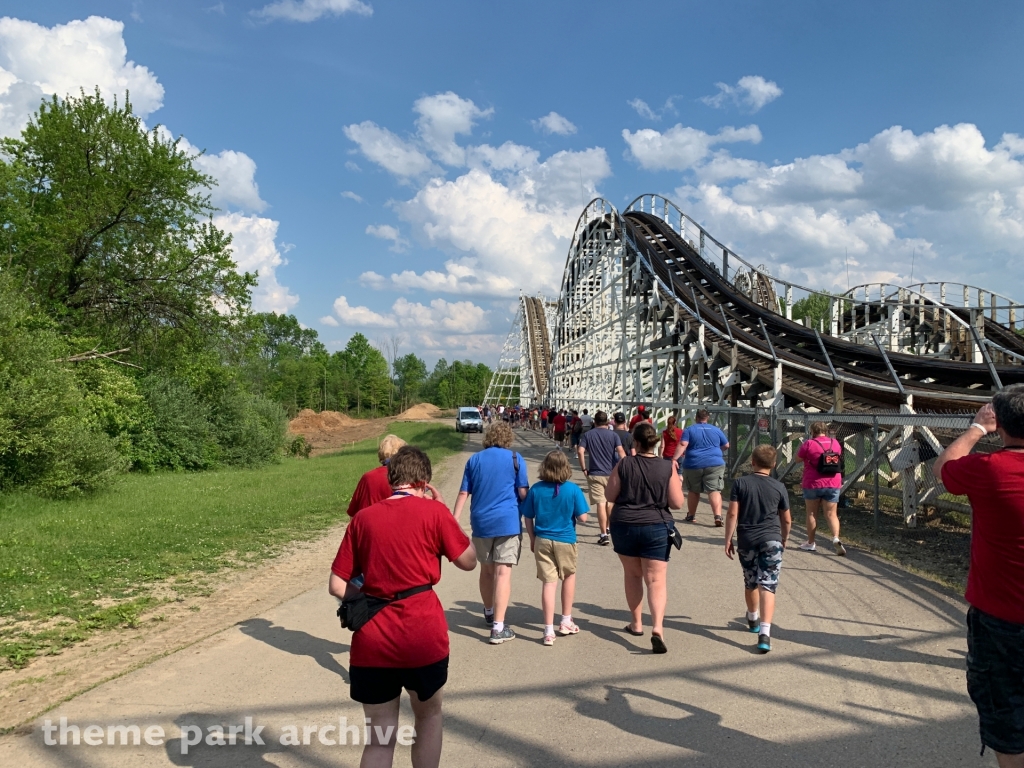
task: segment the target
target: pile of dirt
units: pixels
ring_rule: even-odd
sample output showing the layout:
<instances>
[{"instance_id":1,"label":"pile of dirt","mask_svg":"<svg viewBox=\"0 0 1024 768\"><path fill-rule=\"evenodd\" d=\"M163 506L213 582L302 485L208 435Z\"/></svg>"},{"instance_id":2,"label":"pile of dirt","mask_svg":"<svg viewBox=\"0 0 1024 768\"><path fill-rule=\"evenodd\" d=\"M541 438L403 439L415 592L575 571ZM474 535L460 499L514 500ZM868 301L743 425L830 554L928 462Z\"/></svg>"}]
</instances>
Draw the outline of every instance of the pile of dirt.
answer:
<instances>
[{"instance_id":1,"label":"pile of dirt","mask_svg":"<svg viewBox=\"0 0 1024 768\"><path fill-rule=\"evenodd\" d=\"M429 403L421 403L411 407L397 416L395 419L408 421L415 420L423 420L437 418L442 414L441 409L434 405Z\"/></svg>"},{"instance_id":2,"label":"pile of dirt","mask_svg":"<svg viewBox=\"0 0 1024 768\"><path fill-rule=\"evenodd\" d=\"M380 435L393 419L387 418L369 420L365 419L355 419L343 413L331 411L316 412L309 409L303 409L288 423L291 434L304 436L314 455L343 448L361 440Z\"/></svg>"},{"instance_id":3,"label":"pile of dirt","mask_svg":"<svg viewBox=\"0 0 1024 768\"><path fill-rule=\"evenodd\" d=\"M289 424L290 430L296 434L304 434L317 430L333 430L351 427L362 422L352 418L345 414L332 411L325 411L318 413L310 409L302 409Z\"/></svg>"}]
</instances>

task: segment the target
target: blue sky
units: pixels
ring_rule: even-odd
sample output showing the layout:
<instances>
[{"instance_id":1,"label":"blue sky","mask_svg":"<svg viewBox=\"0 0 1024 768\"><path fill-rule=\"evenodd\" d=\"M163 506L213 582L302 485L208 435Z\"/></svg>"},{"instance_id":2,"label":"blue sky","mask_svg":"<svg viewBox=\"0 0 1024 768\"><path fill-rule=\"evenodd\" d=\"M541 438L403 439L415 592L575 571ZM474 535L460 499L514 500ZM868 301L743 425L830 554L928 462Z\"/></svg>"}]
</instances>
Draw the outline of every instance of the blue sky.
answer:
<instances>
[{"instance_id":1,"label":"blue sky","mask_svg":"<svg viewBox=\"0 0 1024 768\"><path fill-rule=\"evenodd\" d=\"M40 95L100 86L109 95L130 86L140 113L207 152L204 168L219 179L220 224L235 234L239 264L262 273L256 308L293 312L335 349L357 330L374 339L395 334L430 362L440 356L496 361L519 289L556 296L569 239L584 200L599 193L621 208L642 192L663 192L747 258L816 288L845 289L847 252L854 284L874 279L908 284L913 259L915 280L963 280L1024 297L1024 102L1020 98L1024 4L1007 2L667 3L649 7L618 3L462 2L400 3L366 0L54 2L7 0L0 25L0 133L15 133Z\"/></svg>"}]
</instances>

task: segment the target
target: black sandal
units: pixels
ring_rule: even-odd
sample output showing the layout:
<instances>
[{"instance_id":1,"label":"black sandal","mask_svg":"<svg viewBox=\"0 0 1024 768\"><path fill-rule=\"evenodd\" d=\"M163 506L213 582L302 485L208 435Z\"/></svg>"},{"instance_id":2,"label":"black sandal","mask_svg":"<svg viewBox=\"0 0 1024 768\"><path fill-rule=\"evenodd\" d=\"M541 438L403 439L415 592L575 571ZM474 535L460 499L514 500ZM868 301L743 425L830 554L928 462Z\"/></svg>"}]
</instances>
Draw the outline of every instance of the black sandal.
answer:
<instances>
[{"instance_id":1,"label":"black sandal","mask_svg":"<svg viewBox=\"0 0 1024 768\"><path fill-rule=\"evenodd\" d=\"M667 653L667 648L662 638L656 634L652 634L652 649L654 654L662 654Z\"/></svg>"},{"instance_id":2,"label":"black sandal","mask_svg":"<svg viewBox=\"0 0 1024 768\"><path fill-rule=\"evenodd\" d=\"M724 523L723 522L723 518L720 516L715 516L714 519L714 523L716 527L722 527Z\"/></svg>"},{"instance_id":3,"label":"black sandal","mask_svg":"<svg viewBox=\"0 0 1024 768\"><path fill-rule=\"evenodd\" d=\"M684 522L690 523L694 523L695 521L695 515L693 516L687 516L684 518Z\"/></svg>"},{"instance_id":4,"label":"black sandal","mask_svg":"<svg viewBox=\"0 0 1024 768\"><path fill-rule=\"evenodd\" d=\"M631 627L627 624L623 629L623 631L633 636L640 637L644 635L644 633L642 630L638 632L631 629Z\"/></svg>"}]
</instances>

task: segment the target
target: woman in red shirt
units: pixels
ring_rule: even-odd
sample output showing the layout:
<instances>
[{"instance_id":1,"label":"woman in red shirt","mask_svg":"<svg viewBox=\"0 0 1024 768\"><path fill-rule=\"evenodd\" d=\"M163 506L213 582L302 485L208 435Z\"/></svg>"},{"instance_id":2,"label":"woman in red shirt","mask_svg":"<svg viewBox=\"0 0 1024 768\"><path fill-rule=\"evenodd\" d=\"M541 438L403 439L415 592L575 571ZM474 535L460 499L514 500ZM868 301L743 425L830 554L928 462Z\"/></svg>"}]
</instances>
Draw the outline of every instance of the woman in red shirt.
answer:
<instances>
[{"instance_id":1,"label":"woman in red shirt","mask_svg":"<svg viewBox=\"0 0 1024 768\"><path fill-rule=\"evenodd\" d=\"M682 430L676 427L677 420L675 416L670 416L667 421L667 425L662 434L662 445L661 449L662 457L668 459L672 459L682 435Z\"/></svg>"},{"instance_id":2,"label":"woman in red shirt","mask_svg":"<svg viewBox=\"0 0 1024 768\"><path fill-rule=\"evenodd\" d=\"M415 718L416 738L411 757L416 768L439 766L442 740L441 691L447 680L449 656L448 628L443 607L435 592L431 589L389 603L353 634L350 655L350 696L361 703L371 726L371 741L365 744L361 765L388 766L392 764L402 688L408 690ZM349 581L357 574L364 573L363 593L388 600L400 592L440 582L442 554L462 570L473 571L477 562L474 548L446 506L439 492L429 484L432 474L429 458L420 449L405 445L391 458L387 471L393 494L352 519L331 569L329 592L340 599L345 596Z\"/></svg>"},{"instance_id":3,"label":"woman in red shirt","mask_svg":"<svg viewBox=\"0 0 1024 768\"><path fill-rule=\"evenodd\" d=\"M399 449L406 445L405 441L393 434L389 434L382 439L378 449L378 458L381 466L368 471L361 477L351 498L347 513L350 518L355 516L357 512L389 497L392 491L388 478L388 464L392 456L396 454Z\"/></svg>"}]
</instances>

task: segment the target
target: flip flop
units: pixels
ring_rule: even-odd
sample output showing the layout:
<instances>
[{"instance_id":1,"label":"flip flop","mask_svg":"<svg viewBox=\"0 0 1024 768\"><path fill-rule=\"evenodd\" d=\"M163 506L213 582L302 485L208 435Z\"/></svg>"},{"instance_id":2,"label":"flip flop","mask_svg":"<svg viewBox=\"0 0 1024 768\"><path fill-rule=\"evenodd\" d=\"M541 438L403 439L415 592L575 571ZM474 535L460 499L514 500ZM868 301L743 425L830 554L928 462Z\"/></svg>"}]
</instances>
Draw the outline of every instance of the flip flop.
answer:
<instances>
[{"instance_id":1,"label":"flip flop","mask_svg":"<svg viewBox=\"0 0 1024 768\"><path fill-rule=\"evenodd\" d=\"M684 519L685 522L690 523L694 523L695 521L695 516L686 516Z\"/></svg>"},{"instance_id":2,"label":"flip flop","mask_svg":"<svg viewBox=\"0 0 1024 768\"><path fill-rule=\"evenodd\" d=\"M632 630L628 623L623 629L623 631L633 636L640 637L644 635L644 631L636 631Z\"/></svg>"},{"instance_id":3,"label":"flip flop","mask_svg":"<svg viewBox=\"0 0 1024 768\"><path fill-rule=\"evenodd\" d=\"M652 634L651 643L652 641L652 649L654 654L662 654L667 653L667 648L662 638L656 634Z\"/></svg>"}]
</instances>

